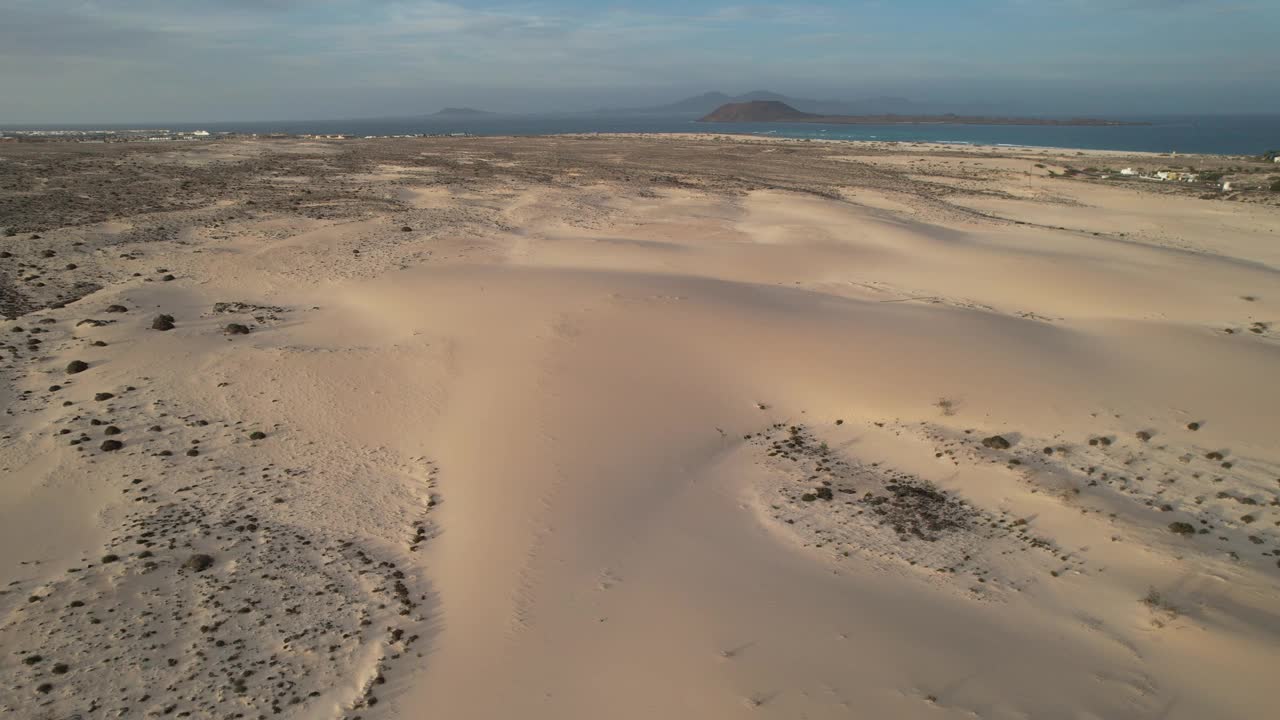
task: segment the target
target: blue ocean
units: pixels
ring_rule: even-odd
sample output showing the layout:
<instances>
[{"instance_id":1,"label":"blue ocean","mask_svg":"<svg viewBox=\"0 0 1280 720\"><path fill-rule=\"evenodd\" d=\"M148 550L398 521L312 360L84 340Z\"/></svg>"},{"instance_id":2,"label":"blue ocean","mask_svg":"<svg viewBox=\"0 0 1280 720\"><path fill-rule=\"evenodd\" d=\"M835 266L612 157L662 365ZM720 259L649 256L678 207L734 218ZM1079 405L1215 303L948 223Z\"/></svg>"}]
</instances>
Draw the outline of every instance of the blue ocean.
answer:
<instances>
[{"instance_id":1,"label":"blue ocean","mask_svg":"<svg viewBox=\"0 0 1280 720\"><path fill-rule=\"evenodd\" d=\"M191 124L187 123L138 125L134 127L262 133L384 135L468 133L475 135L544 135L568 133L623 133L710 132L758 135L781 137L1051 147L1131 151L1255 155L1280 147L1280 115L1118 117L1113 119L1152 123L1144 126L1031 126L935 124L872 125L836 125L772 123L700 123L693 117L567 115L561 116L494 116L443 119L435 117Z\"/></svg>"}]
</instances>

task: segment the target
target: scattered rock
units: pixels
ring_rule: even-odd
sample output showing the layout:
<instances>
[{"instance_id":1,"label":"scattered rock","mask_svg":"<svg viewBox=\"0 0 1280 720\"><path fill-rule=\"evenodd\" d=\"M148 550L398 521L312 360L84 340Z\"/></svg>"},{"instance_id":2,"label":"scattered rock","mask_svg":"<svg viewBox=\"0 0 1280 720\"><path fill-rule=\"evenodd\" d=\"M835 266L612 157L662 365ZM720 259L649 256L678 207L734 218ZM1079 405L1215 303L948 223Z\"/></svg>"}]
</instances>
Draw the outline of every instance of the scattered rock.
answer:
<instances>
[{"instance_id":1,"label":"scattered rock","mask_svg":"<svg viewBox=\"0 0 1280 720\"><path fill-rule=\"evenodd\" d=\"M250 328L245 325L237 323L228 323L224 329L224 333L230 335L238 335L249 334Z\"/></svg>"},{"instance_id":2,"label":"scattered rock","mask_svg":"<svg viewBox=\"0 0 1280 720\"><path fill-rule=\"evenodd\" d=\"M264 432L260 431L254 431L249 435L249 439L254 440L264 440L267 436Z\"/></svg>"},{"instance_id":3,"label":"scattered rock","mask_svg":"<svg viewBox=\"0 0 1280 720\"><path fill-rule=\"evenodd\" d=\"M67 365L66 370L66 374L76 374L87 370L89 367L88 363L80 360L74 360Z\"/></svg>"},{"instance_id":4,"label":"scattered rock","mask_svg":"<svg viewBox=\"0 0 1280 720\"><path fill-rule=\"evenodd\" d=\"M111 439L113 440L105 440L100 446L100 450L107 452L120 450L124 445L122 441Z\"/></svg>"},{"instance_id":5,"label":"scattered rock","mask_svg":"<svg viewBox=\"0 0 1280 720\"><path fill-rule=\"evenodd\" d=\"M160 331L167 331L173 329L175 326L174 317L167 314L161 314L154 318L151 327L152 329Z\"/></svg>"},{"instance_id":6,"label":"scattered rock","mask_svg":"<svg viewBox=\"0 0 1280 720\"><path fill-rule=\"evenodd\" d=\"M110 313L123 313L128 311L128 308L122 305L116 304L108 306L105 310L105 312Z\"/></svg>"},{"instance_id":7,"label":"scattered rock","mask_svg":"<svg viewBox=\"0 0 1280 720\"><path fill-rule=\"evenodd\" d=\"M1194 535L1196 531L1194 527L1190 523L1178 521L1169 524L1168 527L1171 532L1182 535Z\"/></svg>"},{"instance_id":8,"label":"scattered rock","mask_svg":"<svg viewBox=\"0 0 1280 720\"><path fill-rule=\"evenodd\" d=\"M114 396L112 393L106 392L95 393L94 400L100 402L112 399Z\"/></svg>"}]
</instances>

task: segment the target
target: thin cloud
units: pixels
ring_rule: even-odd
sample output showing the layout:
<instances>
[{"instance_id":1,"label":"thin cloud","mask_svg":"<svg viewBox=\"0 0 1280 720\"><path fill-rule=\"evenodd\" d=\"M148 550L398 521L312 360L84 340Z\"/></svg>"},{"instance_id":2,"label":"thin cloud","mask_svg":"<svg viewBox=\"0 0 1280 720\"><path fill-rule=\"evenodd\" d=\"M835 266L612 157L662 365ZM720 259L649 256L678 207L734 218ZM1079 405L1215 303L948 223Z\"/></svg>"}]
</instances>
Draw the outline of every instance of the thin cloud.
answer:
<instances>
[{"instance_id":1,"label":"thin cloud","mask_svg":"<svg viewBox=\"0 0 1280 720\"><path fill-rule=\"evenodd\" d=\"M1280 83L1261 69L1278 60L1273 30L1280 25L1280 8L1227 0L980 0L962 4L911 2L840 1L770 4L740 0L691 6L670 0L620 0L592 7L577 0L538 0L484 5L433 0L0 0L0 123L107 112L118 114L218 113L248 118L299 112L337 114L425 111L466 93L469 102L510 110L636 105L630 95L666 87L668 100L684 92L766 88L798 94L805 88L832 98L884 93L936 97L1012 95L1010 88L1038 87L1042 101L1095 86L1172 87L1185 80L1202 85L1202 97L1220 97L1218 85L1251 83L1253 98L1280 96ZM372 99L367 88L402 89L401 100ZM1182 102L1198 90L1184 82L1170 102Z\"/></svg>"}]
</instances>

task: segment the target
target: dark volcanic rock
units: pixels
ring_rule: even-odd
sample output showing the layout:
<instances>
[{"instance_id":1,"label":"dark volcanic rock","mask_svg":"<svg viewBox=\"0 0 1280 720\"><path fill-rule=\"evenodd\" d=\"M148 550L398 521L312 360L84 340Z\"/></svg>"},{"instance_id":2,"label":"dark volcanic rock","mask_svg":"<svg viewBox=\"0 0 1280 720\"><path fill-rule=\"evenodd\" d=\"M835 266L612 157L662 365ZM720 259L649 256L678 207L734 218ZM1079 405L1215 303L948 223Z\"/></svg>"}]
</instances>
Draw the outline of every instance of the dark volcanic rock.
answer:
<instances>
[{"instance_id":1,"label":"dark volcanic rock","mask_svg":"<svg viewBox=\"0 0 1280 720\"><path fill-rule=\"evenodd\" d=\"M124 447L123 441L115 440L106 440L100 445L100 449L105 452L116 451Z\"/></svg>"},{"instance_id":2,"label":"dark volcanic rock","mask_svg":"<svg viewBox=\"0 0 1280 720\"><path fill-rule=\"evenodd\" d=\"M224 330L224 334L235 335L249 334L250 328L245 325L237 323L230 323L225 326Z\"/></svg>"},{"instance_id":3,"label":"dark volcanic rock","mask_svg":"<svg viewBox=\"0 0 1280 720\"><path fill-rule=\"evenodd\" d=\"M1005 438L999 435L996 435L982 439L982 445L987 448L1001 450L1009 449L1011 447L1011 443Z\"/></svg>"},{"instance_id":4,"label":"dark volcanic rock","mask_svg":"<svg viewBox=\"0 0 1280 720\"><path fill-rule=\"evenodd\" d=\"M175 326L174 317L167 314L160 314L154 318L151 327L153 330L165 331L173 329Z\"/></svg>"},{"instance_id":5,"label":"dark volcanic rock","mask_svg":"<svg viewBox=\"0 0 1280 720\"><path fill-rule=\"evenodd\" d=\"M66 372L69 374L76 374L87 370L90 366L85 362L80 360L76 360L69 363L66 368Z\"/></svg>"}]
</instances>

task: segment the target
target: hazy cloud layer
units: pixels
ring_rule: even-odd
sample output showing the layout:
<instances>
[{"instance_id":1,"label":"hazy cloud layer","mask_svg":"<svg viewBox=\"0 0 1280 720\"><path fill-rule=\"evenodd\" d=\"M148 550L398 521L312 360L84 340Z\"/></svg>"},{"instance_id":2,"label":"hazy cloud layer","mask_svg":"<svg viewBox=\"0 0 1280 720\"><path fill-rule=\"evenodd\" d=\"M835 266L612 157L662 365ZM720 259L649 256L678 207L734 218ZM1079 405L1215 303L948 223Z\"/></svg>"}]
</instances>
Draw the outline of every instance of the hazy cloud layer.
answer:
<instances>
[{"instance_id":1,"label":"hazy cloud layer","mask_svg":"<svg viewBox=\"0 0 1280 720\"><path fill-rule=\"evenodd\" d=\"M1074 112L1280 111L1279 3L1218 0L921 0L771 4L553 0L513 3L392 0L0 0L0 123L366 116L430 111L444 105L468 104L509 111L573 110L659 102L715 88L734 93L763 87L799 95L849 98L885 93L941 103L983 102L1024 111Z\"/></svg>"}]
</instances>

